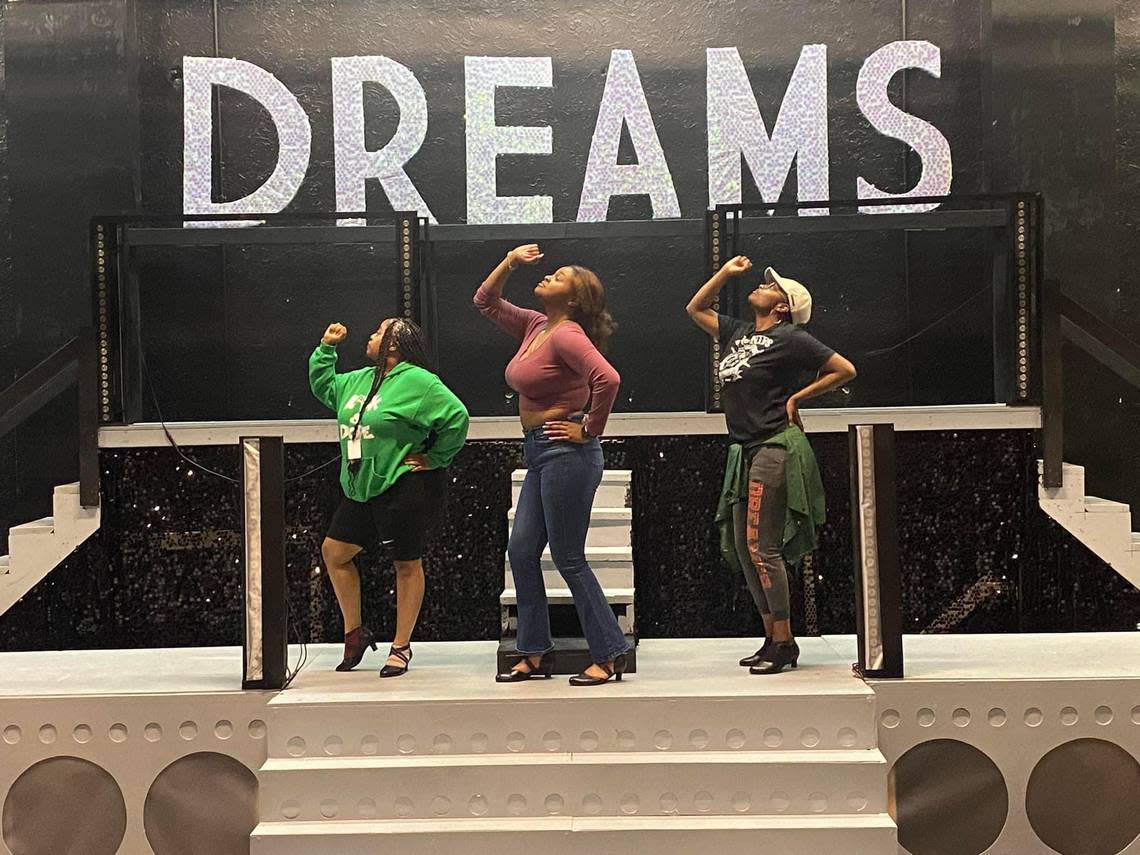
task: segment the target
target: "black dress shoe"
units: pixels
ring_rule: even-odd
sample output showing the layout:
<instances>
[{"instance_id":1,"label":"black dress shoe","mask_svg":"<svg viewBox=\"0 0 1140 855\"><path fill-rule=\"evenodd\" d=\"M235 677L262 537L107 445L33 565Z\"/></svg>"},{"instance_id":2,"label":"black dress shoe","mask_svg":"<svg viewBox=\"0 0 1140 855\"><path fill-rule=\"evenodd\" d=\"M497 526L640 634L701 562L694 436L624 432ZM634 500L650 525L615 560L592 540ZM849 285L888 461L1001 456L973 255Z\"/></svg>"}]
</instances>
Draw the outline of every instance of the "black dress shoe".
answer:
<instances>
[{"instance_id":1,"label":"black dress shoe","mask_svg":"<svg viewBox=\"0 0 1140 855\"><path fill-rule=\"evenodd\" d=\"M356 667L362 660L368 647L374 651L378 648L368 627L360 626L345 635L345 646L342 662L337 665L335 670L339 672L349 671Z\"/></svg>"},{"instance_id":2,"label":"black dress shoe","mask_svg":"<svg viewBox=\"0 0 1140 855\"><path fill-rule=\"evenodd\" d=\"M614 658L612 669L607 663L595 663L604 673L604 677L596 677L584 672L570 678L569 683L575 686L591 686L604 684L613 679L620 682L627 666L627 658L624 653Z\"/></svg>"},{"instance_id":3,"label":"black dress shoe","mask_svg":"<svg viewBox=\"0 0 1140 855\"><path fill-rule=\"evenodd\" d=\"M772 637L765 637L763 645L753 654L740 660L739 665L743 667L751 667L757 665L761 662L773 643Z\"/></svg>"},{"instance_id":4,"label":"black dress shoe","mask_svg":"<svg viewBox=\"0 0 1140 855\"><path fill-rule=\"evenodd\" d=\"M759 675L776 674L783 670L784 666L789 666L793 669L797 668L798 659L800 654L800 650L797 643L793 640L788 642L774 642L770 647L763 661L750 668L750 673Z\"/></svg>"},{"instance_id":5,"label":"black dress shoe","mask_svg":"<svg viewBox=\"0 0 1140 855\"><path fill-rule=\"evenodd\" d=\"M390 648L389 657L395 657L402 662L402 666L394 666L386 663L379 671L379 677L384 678L401 676L407 672L412 656L411 646L410 643L399 647L392 645Z\"/></svg>"},{"instance_id":6,"label":"black dress shoe","mask_svg":"<svg viewBox=\"0 0 1140 855\"><path fill-rule=\"evenodd\" d=\"M537 676L548 680L552 675L553 661L552 657L544 656L540 659L539 665L535 666L531 661L532 657L527 656L520 660L512 670L505 674L496 674L496 682L503 683L511 683L525 681Z\"/></svg>"}]
</instances>

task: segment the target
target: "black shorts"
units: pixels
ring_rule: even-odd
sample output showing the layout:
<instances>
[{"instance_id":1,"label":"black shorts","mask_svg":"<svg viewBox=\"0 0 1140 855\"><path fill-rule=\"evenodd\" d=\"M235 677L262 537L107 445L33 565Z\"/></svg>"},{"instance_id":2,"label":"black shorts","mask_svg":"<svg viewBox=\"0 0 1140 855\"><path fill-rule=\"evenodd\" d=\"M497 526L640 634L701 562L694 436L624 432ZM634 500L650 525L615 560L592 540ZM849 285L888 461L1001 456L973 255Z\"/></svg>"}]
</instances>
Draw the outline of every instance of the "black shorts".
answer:
<instances>
[{"instance_id":1,"label":"black shorts","mask_svg":"<svg viewBox=\"0 0 1140 855\"><path fill-rule=\"evenodd\" d=\"M365 502L360 502L344 497L334 514L327 533L328 538L366 548L378 541L393 543L394 560L407 561L421 559L426 537L442 516L446 497L447 474L446 469L404 474L384 493Z\"/></svg>"}]
</instances>

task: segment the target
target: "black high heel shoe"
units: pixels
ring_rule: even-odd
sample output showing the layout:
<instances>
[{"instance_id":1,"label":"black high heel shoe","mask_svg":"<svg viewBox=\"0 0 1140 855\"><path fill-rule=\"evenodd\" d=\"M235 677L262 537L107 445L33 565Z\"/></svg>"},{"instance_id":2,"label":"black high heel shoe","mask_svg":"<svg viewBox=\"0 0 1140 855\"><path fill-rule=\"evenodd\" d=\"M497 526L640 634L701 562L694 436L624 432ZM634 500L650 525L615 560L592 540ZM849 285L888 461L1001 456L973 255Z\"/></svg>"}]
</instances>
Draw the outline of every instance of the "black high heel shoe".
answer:
<instances>
[{"instance_id":1,"label":"black high heel shoe","mask_svg":"<svg viewBox=\"0 0 1140 855\"><path fill-rule=\"evenodd\" d=\"M394 656L403 662L402 666L394 666L386 663L379 671L379 677L384 678L400 676L407 672L412 656L411 646L410 643L399 647L392 645L390 648L389 657Z\"/></svg>"},{"instance_id":2,"label":"black high heel shoe","mask_svg":"<svg viewBox=\"0 0 1140 855\"><path fill-rule=\"evenodd\" d=\"M366 649L370 647L374 652L378 648L368 627L360 626L345 635L345 646L343 659L334 669L339 672L344 672L352 670L361 662L365 654Z\"/></svg>"},{"instance_id":3,"label":"black high heel shoe","mask_svg":"<svg viewBox=\"0 0 1140 855\"><path fill-rule=\"evenodd\" d=\"M774 642L770 647L765 659L756 665L750 668L750 673L760 675L777 674L786 666L790 666L793 670L797 667L800 650L796 642L793 640L788 642Z\"/></svg>"},{"instance_id":4,"label":"black high heel shoe","mask_svg":"<svg viewBox=\"0 0 1140 855\"><path fill-rule=\"evenodd\" d=\"M765 637L763 645L752 655L739 660L739 665L743 667L751 667L757 665L763 661L773 642L772 637Z\"/></svg>"},{"instance_id":5,"label":"black high heel shoe","mask_svg":"<svg viewBox=\"0 0 1140 855\"><path fill-rule=\"evenodd\" d=\"M605 673L605 677L596 677L584 672L570 678L569 683L575 686L592 686L607 683L611 678L618 682L620 682L627 666L627 657L624 653L614 658L612 670L606 663L596 663Z\"/></svg>"},{"instance_id":6,"label":"black high heel shoe","mask_svg":"<svg viewBox=\"0 0 1140 855\"><path fill-rule=\"evenodd\" d=\"M532 664L530 656L524 656L511 671L505 674L496 674L495 681L501 683L511 683L524 681L536 676L548 679L552 678L553 659L543 654L538 665Z\"/></svg>"}]
</instances>

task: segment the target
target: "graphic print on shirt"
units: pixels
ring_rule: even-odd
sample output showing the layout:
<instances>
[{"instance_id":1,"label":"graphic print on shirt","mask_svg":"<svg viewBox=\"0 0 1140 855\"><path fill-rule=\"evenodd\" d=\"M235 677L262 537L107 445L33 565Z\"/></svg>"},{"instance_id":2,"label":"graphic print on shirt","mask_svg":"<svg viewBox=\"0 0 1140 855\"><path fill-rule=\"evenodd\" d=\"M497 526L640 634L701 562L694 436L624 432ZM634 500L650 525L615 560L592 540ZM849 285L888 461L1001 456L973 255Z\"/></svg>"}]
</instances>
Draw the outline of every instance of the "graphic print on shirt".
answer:
<instances>
[{"instance_id":1,"label":"graphic print on shirt","mask_svg":"<svg viewBox=\"0 0 1140 855\"><path fill-rule=\"evenodd\" d=\"M757 334L742 336L734 342L729 352L721 361L719 367L719 376L722 383L726 384L740 380L748 367L750 359L768 348L773 344L773 339L765 335Z\"/></svg>"},{"instance_id":2,"label":"graphic print on shirt","mask_svg":"<svg viewBox=\"0 0 1140 855\"><path fill-rule=\"evenodd\" d=\"M339 425L340 439L351 439L355 426L360 422L361 412L356 412L349 418L348 423ZM350 411L361 408L367 396L357 394L350 397L346 402L343 408L344 411ZM358 434L358 439L375 439L368 425L363 425ZM375 411L381 402L381 397L378 393L369 404L366 411L371 412Z\"/></svg>"}]
</instances>

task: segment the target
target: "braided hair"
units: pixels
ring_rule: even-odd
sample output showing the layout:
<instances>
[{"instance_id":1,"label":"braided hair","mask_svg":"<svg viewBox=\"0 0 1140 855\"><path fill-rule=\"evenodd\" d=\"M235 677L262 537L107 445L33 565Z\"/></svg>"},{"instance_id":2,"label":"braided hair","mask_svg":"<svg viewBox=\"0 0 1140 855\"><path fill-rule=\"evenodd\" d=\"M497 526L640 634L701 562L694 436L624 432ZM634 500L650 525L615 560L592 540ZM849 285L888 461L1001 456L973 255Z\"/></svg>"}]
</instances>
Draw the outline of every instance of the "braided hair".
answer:
<instances>
[{"instance_id":1,"label":"braided hair","mask_svg":"<svg viewBox=\"0 0 1140 855\"><path fill-rule=\"evenodd\" d=\"M436 374L434 365L429 355L422 329L412 321L404 318L392 318L381 338L377 358L378 376L381 380L387 372L386 361L389 354L394 350L400 354L401 361L408 362Z\"/></svg>"}]
</instances>

